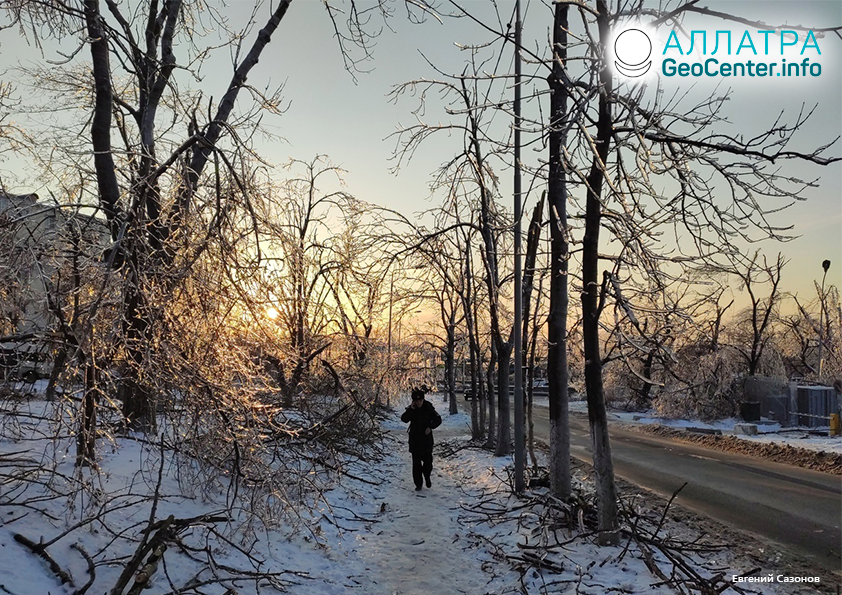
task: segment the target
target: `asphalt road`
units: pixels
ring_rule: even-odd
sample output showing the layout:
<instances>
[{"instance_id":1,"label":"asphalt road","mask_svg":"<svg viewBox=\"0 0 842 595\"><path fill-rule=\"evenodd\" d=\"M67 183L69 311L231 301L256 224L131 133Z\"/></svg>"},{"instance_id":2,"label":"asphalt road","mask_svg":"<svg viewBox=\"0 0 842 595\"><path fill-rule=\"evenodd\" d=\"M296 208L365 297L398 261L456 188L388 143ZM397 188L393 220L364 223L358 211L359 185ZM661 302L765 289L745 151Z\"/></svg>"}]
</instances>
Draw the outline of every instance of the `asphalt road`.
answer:
<instances>
[{"instance_id":1,"label":"asphalt road","mask_svg":"<svg viewBox=\"0 0 842 595\"><path fill-rule=\"evenodd\" d=\"M685 507L741 530L750 532L783 545L829 571L839 573L842 567L842 477L730 453L722 452L609 426L615 475L667 498L686 482L676 501ZM593 461L586 415L571 413L571 456L589 463ZM534 412L535 436L547 441L549 432L548 409L536 406Z\"/></svg>"}]
</instances>

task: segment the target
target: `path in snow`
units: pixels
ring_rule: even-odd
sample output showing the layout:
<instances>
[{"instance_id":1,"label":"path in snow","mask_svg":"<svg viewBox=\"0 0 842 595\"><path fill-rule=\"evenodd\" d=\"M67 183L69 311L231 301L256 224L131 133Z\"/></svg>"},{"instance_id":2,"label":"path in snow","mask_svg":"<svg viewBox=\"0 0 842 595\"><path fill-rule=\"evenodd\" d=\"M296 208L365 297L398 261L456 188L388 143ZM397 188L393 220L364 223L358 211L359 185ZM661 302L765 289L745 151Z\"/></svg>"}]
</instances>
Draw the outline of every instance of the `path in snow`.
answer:
<instances>
[{"instance_id":1,"label":"path in snow","mask_svg":"<svg viewBox=\"0 0 842 595\"><path fill-rule=\"evenodd\" d=\"M366 567L372 589L365 591L395 595L462 593L477 595L489 592L491 576L482 570L478 553L472 546L468 529L459 524L460 503L470 498L460 488L460 477L457 469L451 469L435 456L432 477L432 488L415 491L411 475L411 456L407 449L405 432L390 424L396 452L383 462L383 473L388 479L381 487L377 504L383 511L378 522L371 525L371 532L357 532L354 547L357 555ZM433 433L437 442L466 434L463 427L449 427L446 423ZM447 417L440 402L436 402L437 409ZM499 593L500 586L498 577L493 590Z\"/></svg>"}]
</instances>

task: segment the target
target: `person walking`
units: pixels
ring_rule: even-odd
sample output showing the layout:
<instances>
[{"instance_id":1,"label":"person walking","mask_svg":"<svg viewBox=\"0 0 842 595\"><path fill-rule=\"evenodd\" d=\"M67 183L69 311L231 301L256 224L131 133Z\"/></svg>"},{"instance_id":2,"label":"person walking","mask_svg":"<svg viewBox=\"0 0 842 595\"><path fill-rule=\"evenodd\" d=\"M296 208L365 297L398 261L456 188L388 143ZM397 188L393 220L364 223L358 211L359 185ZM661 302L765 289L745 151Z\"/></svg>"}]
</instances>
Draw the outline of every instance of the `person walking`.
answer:
<instances>
[{"instance_id":1,"label":"person walking","mask_svg":"<svg viewBox=\"0 0 842 595\"><path fill-rule=\"evenodd\" d=\"M412 389L411 395L412 401L401 416L401 420L405 423L409 423L408 434L409 450L412 456L412 473L416 491L420 491L423 486L422 481L426 482L426 487L431 488L432 454L434 441L432 431L442 423L442 419L430 402L425 400L426 387Z\"/></svg>"}]
</instances>

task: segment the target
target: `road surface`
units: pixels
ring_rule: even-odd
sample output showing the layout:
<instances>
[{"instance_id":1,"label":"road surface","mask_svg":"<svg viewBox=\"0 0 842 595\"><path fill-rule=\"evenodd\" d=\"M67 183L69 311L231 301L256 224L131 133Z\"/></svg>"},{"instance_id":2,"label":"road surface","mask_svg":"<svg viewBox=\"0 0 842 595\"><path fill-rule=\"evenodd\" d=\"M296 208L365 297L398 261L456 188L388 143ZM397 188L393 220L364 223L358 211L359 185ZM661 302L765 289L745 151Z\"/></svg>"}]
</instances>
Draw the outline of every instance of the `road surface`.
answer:
<instances>
[{"instance_id":1,"label":"road surface","mask_svg":"<svg viewBox=\"0 0 842 595\"><path fill-rule=\"evenodd\" d=\"M842 567L842 477L732 453L716 451L615 427L609 427L615 475L668 498L687 481L676 501L685 507L738 529L756 534L785 546L826 570L840 574ZM593 461L586 415L571 412L571 456L589 463ZM548 408L536 406L534 410L535 436L546 441L549 435Z\"/></svg>"}]
</instances>

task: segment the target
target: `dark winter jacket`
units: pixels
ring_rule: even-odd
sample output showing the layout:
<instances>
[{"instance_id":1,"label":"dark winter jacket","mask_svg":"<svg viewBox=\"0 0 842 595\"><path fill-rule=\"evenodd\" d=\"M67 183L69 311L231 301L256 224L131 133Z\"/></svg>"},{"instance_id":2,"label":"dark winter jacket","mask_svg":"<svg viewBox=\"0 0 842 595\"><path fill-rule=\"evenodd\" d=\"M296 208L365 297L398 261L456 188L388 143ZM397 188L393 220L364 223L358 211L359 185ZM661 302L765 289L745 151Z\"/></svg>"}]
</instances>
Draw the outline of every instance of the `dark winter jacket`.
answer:
<instances>
[{"instance_id":1,"label":"dark winter jacket","mask_svg":"<svg viewBox=\"0 0 842 595\"><path fill-rule=\"evenodd\" d=\"M431 452L433 447L433 437L432 432L425 434L426 428L435 429L442 423L442 419L430 402L425 400L420 407L416 408L409 406L401 416L401 420L406 423L411 423L408 429L409 439L409 448L410 452L418 453Z\"/></svg>"}]
</instances>

